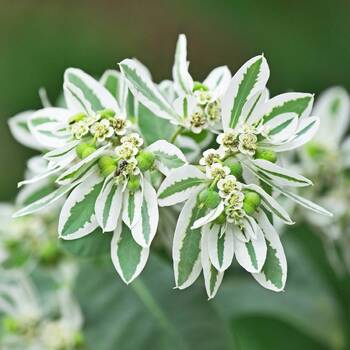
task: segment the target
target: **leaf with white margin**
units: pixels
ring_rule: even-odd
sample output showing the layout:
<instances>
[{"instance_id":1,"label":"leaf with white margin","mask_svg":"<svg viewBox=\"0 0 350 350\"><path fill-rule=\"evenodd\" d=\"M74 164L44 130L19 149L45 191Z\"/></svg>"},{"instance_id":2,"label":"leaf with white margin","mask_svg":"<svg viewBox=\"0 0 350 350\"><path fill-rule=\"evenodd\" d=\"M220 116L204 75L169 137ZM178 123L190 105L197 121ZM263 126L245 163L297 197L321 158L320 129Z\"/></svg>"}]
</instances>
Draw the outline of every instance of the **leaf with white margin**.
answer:
<instances>
[{"instance_id":1,"label":"leaf with white margin","mask_svg":"<svg viewBox=\"0 0 350 350\"><path fill-rule=\"evenodd\" d=\"M95 213L97 222L104 232L106 231L109 232L115 230L121 213L123 196L122 189L122 185L117 186L114 181L113 175L105 179L103 186L100 193L97 198L95 205Z\"/></svg>"},{"instance_id":2,"label":"leaf with white margin","mask_svg":"<svg viewBox=\"0 0 350 350\"><path fill-rule=\"evenodd\" d=\"M192 227L192 229L195 229L202 226L210 223L220 216L220 215L224 210L224 203L222 200L217 207L209 211L209 213L204 216L200 218L195 221Z\"/></svg>"},{"instance_id":3,"label":"leaf with white margin","mask_svg":"<svg viewBox=\"0 0 350 350\"><path fill-rule=\"evenodd\" d=\"M155 190L148 180L144 176L143 183L143 196L141 206L141 215L140 220L137 221L134 227L131 228L131 232L134 239L137 243L143 247L149 247L157 231L159 217L158 204L157 194Z\"/></svg>"},{"instance_id":4,"label":"leaf with white margin","mask_svg":"<svg viewBox=\"0 0 350 350\"><path fill-rule=\"evenodd\" d=\"M312 139L318 130L320 123L320 119L317 117L307 117L309 118L302 119L299 124L298 128L293 138L283 143L275 145L271 145L271 149L272 149L276 152L280 152L292 150L299 147L303 145Z\"/></svg>"},{"instance_id":5,"label":"leaf with white margin","mask_svg":"<svg viewBox=\"0 0 350 350\"><path fill-rule=\"evenodd\" d=\"M98 226L98 223L95 216L95 206L96 200L103 186L103 179L95 173L93 173L76 187L70 194L63 205L59 218L58 229L59 237L68 240L80 238L89 234L95 230Z\"/></svg>"},{"instance_id":6,"label":"leaf with white margin","mask_svg":"<svg viewBox=\"0 0 350 350\"><path fill-rule=\"evenodd\" d=\"M127 100L128 94L128 89L127 84L124 78L121 73L116 70L109 69L105 71L100 79L100 83L116 98L119 105L122 111L125 111L126 107Z\"/></svg>"},{"instance_id":7,"label":"leaf with white margin","mask_svg":"<svg viewBox=\"0 0 350 350\"><path fill-rule=\"evenodd\" d=\"M254 57L245 63L232 78L227 91L222 100L222 113L223 129L234 128L239 124L239 120L244 106L248 100L258 92L264 89L269 77L269 68L266 59L261 55Z\"/></svg>"},{"instance_id":8,"label":"leaf with white margin","mask_svg":"<svg viewBox=\"0 0 350 350\"><path fill-rule=\"evenodd\" d=\"M56 190L56 188L55 184L51 181L47 179L46 179L37 183L26 186L20 191L19 192L16 197L16 205L21 206L27 206L32 203L48 195Z\"/></svg>"},{"instance_id":9,"label":"leaf with white margin","mask_svg":"<svg viewBox=\"0 0 350 350\"><path fill-rule=\"evenodd\" d=\"M87 157L81 160L77 163L74 165L70 167L64 172L56 179L56 183L60 184L61 185L69 183L82 176L88 170L92 167L97 159L98 158L102 155L109 146L108 144L99 148Z\"/></svg>"},{"instance_id":10,"label":"leaf with white margin","mask_svg":"<svg viewBox=\"0 0 350 350\"><path fill-rule=\"evenodd\" d=\"M294 136L296 131L298 127L299 121L298 115L295 113L284 113L277 116L264 124L268 131L268 138L271 139L271 142L279 142L287 140Z\"/></svg>"},{"instance_id":11,"label":"leaf with white margin","mask_svg":"<svg viewBox=\"0 0 350 350\"><path fill-rule=\"evenodd\" d=\"M182 202L186 200L192 195L193 191L202 188L207 180L206 176L198 169L194 166L190 165L186 165L172 171L165 179L159 188L158 193L158 202L160 206L168 206L176 204Z\"/></svg>"},{"instance_id":12,"label":"leaf with white margin","mask_svg":"<svg viewBox=\"0 0 350 350\"><path fill-rule=\"evenodd\" d=\"M64 74L64 83L72 85L79 90L85 101L88 101L90 109L95 112L105 109L111 109L117 113L119 113L119 108L118 104L116 100L108 90L101 84L96 80L82 70L75 68L68 68ZM82 110L85 106L85 102L82 106Z\"/></svg>"},{"instance_id":13,"label":"leaf with white margin","mask_svg":"<svg viewBox=\"0 0 350 350\"><path fill-rule=\"evenodd\" d=\"M230 71L227 66L221 66L215 68L211 71L207 77L203 82L203 86L204 84L209 90L211 94L212 99L215 100L220 97L225 93L227 89L231 79L231 75Z\"/></svg>"},{"instance_id":14,"label":"leaf with white margin","mask_svg":"<svg viewBox=\"0 0 350 350\"><path fill-rule=\"evenodd\" d=\"M259 121L261 117L263 110L264 105L268 99L269 95L269 93L268 89L264 88L256 93L251 97L249 99L244 105L241 113L240 122L243 123L247 123L248 125L252 125Z\"/></svg>"},{"instance_id":15,"label":"leaf with white margin","mask_svg":"<svg viewBox=\"0 0 350 350\"><path fill-rule=\"evenodd\" d=\"M291 219L289 215L279 203L272 197L265 192L260 186L254 184L250 184L248 185L244 185L244 189L248 189L254 191L260 195L261 196L262 204L266 209L278 217L284 222L289 225L293 224L294 223Z\"/></svg>"},{"instance_id":16,"label":"leaf with white margin","mask_svg":"<svg viewBox=\"0 0 350 350\"><path fill-rule=\"evenodd\" d=\"M68 141L70 137L70 133L66 130L65 126L71 114L69 110L62 108L50 107L48 108L40 109L32 114L29 118L27 124L31 134L36 138L37 142L43 146L43 148L52 149L59 148L65 146Z\"/></svg>"},{"instance_id":17,"label":"leaf with white margin","mask_svg":"<svg viewBox=\"0 0 350 350\"><path fill-rule=\"evenodd\" d=\"M204 209L199 207L199 204L197 200L197 193L194 193L185 204L179 216L174 236L172 253L173 259L176 288L183 289L189 287L198 277L202 269L200 256L201 248L201 238L202 234L200 228L193 230L191 228L196 219L204 215Z\"/></svg>"},{"instance_id":18,"label":"leaf with white margin","mask_svg":"<svg viewBox=\"0 0 350 350\"><path fill-rule=\"evenodd\" d=\"M153 82L143 71L135 61L131 59L125 59L119 64L121 71L127 79L129 88L135 97L158 117L166 119L175 121L179 121L179 117L176 113L171 105L160 92L157 87Z\"/></svg>"},{"instance_id":19,"label":"leaf with white margin","mask_svg":"<svg viewBox=\"0 0 350 350\"><path fill-rule=\"evenodd\" d=\"M248 168L260 179L269 185L282 194L286 197L290 199L300 205L319 214L329 216L334 216L329 211L318 205L292 192L286 190L276 184L272 183L269 178L268 178L263 174L259 172L254 171L251 167ZM274 214L281 218L280 215L271 210L269 206L267 206L267 202L265 202L265 207ZM262 190L258 185L254 185L258 189L266 194L266 192ZM275 206L276 204L280 207L277 201L275 201ZM249 186L253 186L253 185L247 185L247 189ZM293 225L293 222L288 223ZM286 222L283 219L281 220Z\"/></svg>"},{"instance_id":20,"label":"leaf with white margin","mask_svg":"<svg viewBox=\"0 0 350 350\"><path fill-rule=\"evenodd\" d=\"M308 179L303 176L298 174L293 171L283 168L273 163L263 159L252 159L250 161L255 170L262 173L273 183L275 183L281 186L299 187L303 187L313 185L312 181Z\"/></svg>"},{"instance_id":21,"label":"leaf with white margin","mask_svg":"<svg viewBox=\"0 0 350 350\"><path fill-rule=\"evenodd\" d=\"M70 142L60 148L54 149L48 152L43 155L43 158L49 161L51 161L59 163L60 162L56 160L59 159L61 159L61 157L65 156L68 152L74 149L80 142L79 140L75 140L75 141Z\"/></svg>"},{"instance_id":22,"label":"leaf with white margin","mask_svg":"<svg viewBox=\"0 0 350 350\"><path fill-rule=\"evenodd\" d=\"M178 168L187 164L186 158L180 149L174 145L164 140L160 140L153 143L147 147L147 150L153 153L156 159L155 162L156 167L165 175L169 174L171 170Z\"/></svg>"},{"instance_id":23,"label":"leaf with white margin","mask_svg":"<svg viewBox=\"0 0 350 350\"><path fill-rule=\"evenodd\" d=\"M141 190L136 191L135 193L130 193L128 189L124 190L123 198L123 202L122 217L124 223L130 228L134 227L141 217L141 207L143 195Z\"/></svg>"},{"instance_id":24,"label":"leaf with white margin","mask_svg":"<svg viewBox=\"0 0 350 350\"><path fill-rule=\"evenodd\" d=\"M10 118L8 122L9 127L12 134L15 139L20 143L30 148L41 151L45 148L37 141L37 140L32 134L28 126L28 121L34 112L35 111L26 111L18 114Z\"/></svg>"},{"instance_id":25,"label":"leaf with white margin","mask_svg":"<svg viewBox=\"0 0 350 350\"><path fill-rule=\"evenodd\" d=\"M176 90L178 95L191 94L193 89L193 80L191 76L188 71L187 52L187 40L185 34L180 34L177 41L175 55L174 64L172 69L172 73L173 77L175 90Z\"/></svg>"},{"instance_id":26,"label":"leaf with white margin","mask_svg":"<svg viewBox=\"0 0 350 350\"><path fill-rule=\"evenodd\" d=\"M256 225L252 224L252 221L245 220L245 225L249 227L245 228L248 230L253 230L254 239L252 236L248 242L243 242L239 239L235 239L235 256L238 263L246 270L251 273L256 273L261 271L266 260L267 248L265 240L264 235L259 226L254 222ZM253 235L249 234L251 236Z\"/></svg>"},{"instance_id":27,"label":"leaf with white margin","mask_svg":"<svg viewBox=\"0 0 350 350\"><path fill-rule=\"evenodd\" d=\"M252 273L255 280L265 288L278 292L284 289L287 277L287 263L283 247L278 234L273 227L264 213L260 211L257 216L257 222L263 233L267 244L267 249L266 260L262 270L260 273Z\"/></svg>"},{"instance_id":28,"label":"leaf with white margin","mask_svg":"<svg viewBox=\"0 0 350 350\"><path fill-rule=\"evenodd\" d=\"M350 99L346 90L342 87L336 86L326 90L320 95L315 104L313 114L321 118L321 122L319 130L313 140L318 143L332 148L337 149L342 138L346 132L350 119L349 117L350 113Z\"/></svg>"},{"instance_id":29,"label":"leaf with white margin","mask_svg":"<svg viewBox=\"0 0 350 350\"><path fill-rule=\"evenodd\" d=\"M207 232L208 246L209 255L211 262L214 266L219 272L223 272L231 265L234 255L235 248L233 230L225 230L225 228L219 225L215 224L210 224L203 227L203 235L204 231Z\"/></svg>"},{"instance_id":30,"label":"leaf with white margin","mask_svg":"<svg viewBox=\"0 0 350 350\"><path fill-rule=\"evenodd\" d=\"M278 95L272 98L266 103L265 108L263 119L265 123L282 114L287 113L296 113L300 119L308 116L312 110L313 102L314 98L312 94L306 93L297 93L293 92L291 93L286 93Z\"/></svg>"},{"instance_id":31,"label":"leaf with white margin","mask_svg":"<svg viewBox=\"0 0 350 350\"><path fill-rule=\"evenodd\" d=\"M216 294L221 284L225 272L219 272L212 264L209 256L208 245L208 238L211 232L205 232L204 227L203 229L201 243L201 262L205 284L206 291L208 296L208 299L212 299Z\"/></svg>"},{"instance_id":32,"label":"leaf with white margin","mask_svg":"<svg viewBox=\"0 0 350 350\"><path fill-rule=\"evenodd\" d=\"M127 284L131 283L143 270L147 261L149 254L149 248L142 247L135 242L132 235L129 227L120 219L111 242L111 258L116 270L124 282Z\"/></svg>"}]
</instances>

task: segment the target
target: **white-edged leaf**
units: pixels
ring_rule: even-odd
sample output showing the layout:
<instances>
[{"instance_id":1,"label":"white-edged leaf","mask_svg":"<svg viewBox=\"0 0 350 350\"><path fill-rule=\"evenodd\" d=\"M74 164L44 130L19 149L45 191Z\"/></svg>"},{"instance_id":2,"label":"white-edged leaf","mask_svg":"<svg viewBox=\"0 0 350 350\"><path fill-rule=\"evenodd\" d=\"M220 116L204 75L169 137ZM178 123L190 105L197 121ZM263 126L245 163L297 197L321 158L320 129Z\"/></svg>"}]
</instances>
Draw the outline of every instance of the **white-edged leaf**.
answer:
<instances>
[{"instance_id":1,"label":"white-edged leaf","mask_svg":"<svg viewBox=\"0 0 350 350\"><path fill-rule=\"evenodd\" d=\"M160 140L153 143L146 148L150 151L155 155L156 159L155 163L157 167L164 175L168 175L171 170L184 166L187 162L186 158L180 149L174 145L164 140Z\"/></svg>"},{"instance_id":2,"label":"white-edged leaf","mask_svg":"<svg viewBox=\"0 0 350 350\"><path fill-rule=\"evenodd\" d=\"M204 85L208 88L211 93L211 96L213 100L215 100L220 97L225 93L227 89L231 79L231 75L230 71L227 66L222 66L214 68L207 77L203 82L203 86Z\"/></svg>"},{"instance_id":3,"label":"white-edged leaf","mask_svg":"<svg viewBox=\"0 0 350 350\"><path fill-rule=\"evenodd\" d=\"M172 73L175 86L175 91L176 89L178 95L187 94L191 94L193 87L193 80L191 76L188 71L187 52L187 40L185 34L180 34L177 41L175 55L174 64L172 69Z\"/></svg>"},{"instance_id":4,"label":"white-edged leaf","mask_svg":"<svg viewBox=\"0 0 350 350\"><path fill-rule=\"evenodd\" d=\"M264 124L264 126L268 128L268 135L272 142L279 142L284 141L290 139L290 137L294 136L298 126L299 116L295 113L284 113L277 116Z\"/></svg>"},{"instance_id":5,"label":"white-edged leaf","mask_svg":"<svg viewBox=\"0 0 350 350\"><path fill-rule=\"evenodd\" d=\"M256 238L250 237L249 242L243 242L239 239L235 239L235 256L238 263L246 270L251 273L255 273L260 272L264 264L266 258L267 248L265 240L263 233L258 225L253 225L251 221L245 220L245 226L245 230L254 232L253 234ZM250 233L246 234L252 236L252 232Z\"/></svg>"},{"instance_id":6,"label":"white-edged leaf","mask_svg":"<svg viewBox=\"0 0 350 350\"><path fill-rule=\"evenodd\" d=\"M215 224L203 226L203 235L205 231L207 235L208 245L209 257L216 270L220 272L224 272L231 264L233 259L235 249L234 238L232 230L225 230L225 228L219 225Z\"/></svg>"},{"instance_id":7,"label":"white-edged leaf","mask_svg":"<svg viewBox=\"0 0 350 350\"><path fill-rule=\"evenodd\" d=\"M95 213L97 221L102 230L109 232L115 230L121 213L122 206L123 200L122 185L116 185L114 181L113 177L107 177L104 182L103 186L100 193L97 198L95 205Z\"/></svg>"},{"instance_id":8,"label":"white-edged leaf","mask_svg":"<svg viewBox=\"0 0 350 350\"><path fill-rule=\"evenodd\" d=\"M298 174L293 171L283 168L273 163L263 159L252 159L250 161L255 170L262 173L273 183L275 183L281 186L299 187L303 187L312 185L312 181L308 179L303 176Z\"/></svg>"},{"instance_id":9,"label":"white-edged leaf","mask_svg":"<svg viewBox=\"0 0 350 350\"><path fill-rule=\"evenodd\" d=\"M260 195L261 196L262 204L266 209L278 217L284 222L289 225L293 224L294 223L291 219L289 215L281 205L272 197L263 190L260 186L254 184L250 184L248 185L244 185L244 188L247 189L254 191Z\"/></svg>"},{"instance_id":10,"label":"white-edged leaf","mask_svg":"<svg viewBox=\"0 0 350 350\"><path fill-rule=\"evenodd\" d=\"M201 262L205 284L206 291L209 299L212 299L216 294L224 276L224 272L220 272L215 268L211 262L209 255L208 246L208 238L210 233L203 230L201 242Z\"/></svg>"},{"instance_id":11,"label":"white-edged leaf","mask_svg":"<svg viewBox=\"0 0 350 350\"><path fill-rule=\"evenodd\" d=\"M130 228L134 227L140 219L141 217L141 207L143 195L141 190L139 190L134 193L130 193L128 189L125 189L124 191L123 198L122 221Z\"/></svg>"},{"instance_id":12,"label":"white-edged leaf","mask_svg":"<svg viewBox=\"0 0 350 350\"><path fill-rule=\"evenodd\" d=\"M131 230L133 238L137 243L143 247L149 247L157 231L159 216L157 194L155 190L148 180L144 176L143 183L143 196L141 206L141 216L135 225Z\"/></svg>"},{"instance_id":13,"label":"white-edged leaf","mask_svg":"<svg viewBox=\"0 0 350 350\"><path fill-rule=\"evenodd\" d=\"M266 288L278 292L283 290L285 286L287 275L287 263L283 248L278 234L273 227L264 213L260 211L257 216L258 224L262 231L265 237L267 247L267 251L265 263L261 272L252 274L256 281Z\"/></svg>"},{"instance_id":14,"label":"white-edged leaf","mask_svg":"<svg viewBox=\"0 0 350 350\"><path fill-rule=\"evenodd\" d=\"M197 194L194 194L188 199L180 213L175 231L173 243L173 250L172 250L176 287L183 289L191 285L198 277L201 271L201 261L200 257L201 245L201 235L202 237L201 229L192 230L191 228L196 219L204 215L204 209L199 207L199 204L197 200Z\"/></svg>"},{"instance_id":15,"label":"white-edged leaf","mask_svg":"<svg viewBox=\"0 0 350 350\"><path fill-rule=\"evenodd\" d=\"M158 89L149 76L147 76L135 61L131 59L125 59L119 64L121 71L128 81L128 85L131 91L136 98L149 109L157 116L165 119L172 120L178 120L179 118L171 105L165 98Z\"/></svg>"},{"instance_id":16,"label":"white-edged leaf","mask_svg":"<svg viewBox=\"0 0 350 350\"><path fill-rule=\"evenodd\" d=\"M227 90L222 100L222 118L224 131L229 128L234 128L238 125L244 106L248 100L258 92L263 90L265 87L269 77L269 68L266 59L261 55L254 57L245 63L232 78Z\"/></svg>"},{"instance_id":17,"label":"white-edged leaf","mask_svg":"<svg viewBox=\"0 0 350 350\"><path fill-rule=\"evenodd\" d=\"M217 207L211 210L204 216L200 218L195 221L192 227L192 229L195 229L202 226L210 223L216 219L222 213L224 209L224 203L222 200Z\"/></svg>"},{"instance_id":18,"label":"white-edged leaf","mask_svg":"<svg viewBox=\"0 0 350 350\"><path fill-rule=\"evenodd\" d=\"M291 92L278 95L272 98L266 103L265 108L264 117L264 122L267 122L281 114L288 113L296 113L299 118L303 118L309 115L312 109L314 96L312 94Z\"/></svg>"},{"instance_id":19,"label":"white-edged leaf","mask_svg":"<svg viewBox=\"0 0 350 350\"><path fill-rule=\"evenodd\" d=\"M194 190L197 190L203 186L206 180L206 176L198 169L194 166L190 165L186 165L172 171L164 180L159 188L158 193L158 201L160 206L167 206L176 204L184 201L190 197Z\"/></svg>"},{"instance_id":20,"label":"white-edged leaf","mask_svg":"<svg viewBox=\"0 0 350 350\"><path fill-rule=\"evenodd\" d=\"M134 280L142 271L147 261L149 254L149 248L142 247L135 242L132 236L130 229L126 224L119 220L116 230L115 229L111 243L111 258L116 270L124 282L128 284Z\"/></svg>"},{"instance_id":21,"label":"white-edged leaf","mask_svg":"<svg viewBox=\"0 0 350 350\"><path fill-rule=\"evenodd\" d=\"M95 112L105 109L111 109L117 113L119 112L119 107L116 98L100 83L82 70L75 68L68 68L64 74L64 84L69 87L69 85L73 85L77 90L79 90L85 101L87 101L91 110ZM86 105L83 101L81 110L84 110ZM74 103L74 108L76 105ZM68 108L70 107L68 104Z\"/></svg>"},{"instance_id":22,"label":"white-edged leaf","mask_svg":"<svg viewBox=\"0 0 350 350\"><path fill-rule=\"evenodd\" d=\"M25 111L14 116L9 119L8 124L11 132L15 139L20 143L30 148L40 151L44 149L43 145L39 143L35 137L31 133L28 125L28 121L34 112L35 111Z\"/></svg>"},{"instance_id":23,"label":"white-edged leaf","mask_svg":"<svg viewBox=\"0 0 350 350\"><path fill-rule=\"evenodd\" d=\"M87 235L95 230L98 226L98 225L95 215L95 203L103 185L103 179L95 173L92 173L70 193L63 206L59 218L58 229L59 237L68 240L80 238Z\"/></svg>"},{"instance_id":24,"label":"white-edged leaf","mask_svg":"<svg viewBox=\"0 0 350 350\"><path fill-rule=\"evenodd\" d=\"M263 108L264 105L268 99L269 93L268 89L266 88L265 88L260 91L257 92L251 97L249 99L244 105L243 109L242 110L240 119L241 123L246 123L250 125L252 125L260 120L262 116Z\"/></svg>"}]
</instances>

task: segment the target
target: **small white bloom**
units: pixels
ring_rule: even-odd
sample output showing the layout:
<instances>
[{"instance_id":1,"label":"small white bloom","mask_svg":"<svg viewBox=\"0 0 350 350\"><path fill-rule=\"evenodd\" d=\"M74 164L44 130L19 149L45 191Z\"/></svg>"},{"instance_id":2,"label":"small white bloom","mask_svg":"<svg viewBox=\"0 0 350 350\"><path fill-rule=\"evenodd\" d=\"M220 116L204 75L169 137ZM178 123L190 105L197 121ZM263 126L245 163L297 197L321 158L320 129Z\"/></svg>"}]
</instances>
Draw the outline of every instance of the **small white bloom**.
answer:
<instances>
[{"instance_id":1,"label":"small white bloom","mask_svg":"<svg viewBox=\"0 0 350 350\"><path fill-rule=\"evenodd\" d=\"M226 177L230 173L230 169L226 166L221 165L223 164L217 163L215 163L210 166L207 166L206 170L206 174L208 178L212 179L221 178L221 179Z\"/></svg>"},{"instance_id":2,"label":"small white bloom","mask_svg":"<svg viewBox=\"0 0 350 350\"><path fill-rule=\"evenodd\" d=\"M243 227L243 219L245 215L244 211L242 209L238 208L231 207L227 207L226 206L225 211L227 222L232 223L238 226L242 229Z\"/></svg>"},{"instance_id":3,"label":"small white bloom","mask_svg":"<svg viewBox=\"0 0 350 350\"><path fill-rule=\"evenodd\" d=\"M110 138L114 134L114 130L112 126L110 124L109 120L105 119L102 120L95 123L90 127L90 131L93 136L96 137L99 142L103 142L106 138Z\"/></svg>"},{"instance_id":4,"label":"small white bloom","mask_svg":"<svg viewBox=\"0 0 350 350\"><path fill-rule=\"evenodd\" d=\"M234 153L238 151L238 143L237 134L233 129L229 129L225 132L220 134L217 138L217 142L221 147L221 148L227 152L231 152Z\"/></svg>"},{"instance_id":5,"label":"small white bloom","mask_svg":"<svg viewBox=\"0 0 350 350\"><path fill-rule=\"evenodd\" d=\"M128 142L132 144L136 147L140 147L142 146L144 142L143 137L142 139L138 133L131 133L127 135L122 137L120 141L121 141L122 144Z\"/></svg>"},{"instance_id":6,"label":"small white bloom","mask_svg":"<svg viewBox=\"0 0 350 350\"><path fill-rule=\"evenodd\" d=\"M210 92L206 90L198 90L194 92L194 96L195 96L199 105L206 105L212 101L212 97Z\"/></svg>"},{"instance_id":7,"label":"small white bloom","mask_svg":"<svg viewBox=\"0 0 350 350\"><path fill-rule=\"evenodd\" d=\"M219 195L223 198L227 198L230 194L232 192L237 189L241 190L241 184L239 183L234 175L229 175L224 178L225 179L220 179L217 184L217 186L219 190Z\"/></svg>"},{"instance_id":8,"label":"small white bloom","mask_svg":"<svg viewBox=\"0 0 350 350\"><path fill-rule=\"evenodd\" d=\"M84 121L86 124L86 125L90 127L92 125L97 122L100 118L100 114L95 114L90 116L89 116L84 119Z\"/></svg>"},{"instance_id":9,"label":"small white bloom","mask_svg":"<svg viewBox=\"0 0 350 350\"><path fill-rule=\"evenodd\" d=\"M212 125L216 124L220 119L221 113L221 107L219 101L213 101L215 102L208 103L205 108L205 113L207 117L209 124Z\"/></svg>"},{"instance_id":10,"label":"small white bloom","mask_svg":"<svg viewBox=\"0 0 350 350\"><path fill-rule=\"evenodd\" d=\"M209 149L203 152L203 157L199 160L199 164L204 166L209 165L209 166L216 162L224 157L225 154L222 151L222 150Z\"/></svg>"},{"instance_id":11,"label":"small white bloom","mask_svg":"<svg viewBox=\"0 0 350 350\"><path fill-rule=\"evenodd\" d=\"M130 142L125 142L115 148L115 152L118 157L123 160L129 160L134 158L138 152L139 151L137 147L136 147Z\"/></svg>"},{"instance_id":12,"label":"small white bloom","mask_svg":"<svg viewBox=\"0 0 350 350\"><path fill-rule=\"evenodd\" d=\"M191 130L192 132L197 134L208 127L208 122L203 111L199 108L198 108L191 114L189 118L187 118L185 122L185 126Z\"/></svg>"},{"instance_id":13,"label":"small white bloom","mask_svg":"<svg viewBox=\"0 0 350 350\"><path fill-rule=\"evenodd\" d=\"M239 135L238 140L239 138L239 143L238 148L241 153L246 154L252 156L254 155L257 148L257 143L258 139L256 135L252 133L244 133Z\"/></svg>"},{"instance_id":14,"label":"small white bloom","mask_svg":"<svg viewBox=\"0 0 350 350\"><path fill-rule=\"evenodd\" d=\"M88 134L89 130L89 128L85 121L80 121L76 122L70 127L72 135L77 139L79 140L80 139L87 134Z\"/></svg>"},{"instance_id":15,"label":"small white bloom","mask_svg":"<svg viewBox=\"0 0 350 350\"><path fill-rule=\"evenodd\" d=\"M225 204L228 208L229 207L236 209L241 209L243 206L244 195L241 191L237 190L233 190L225 200Z\"/></svg>"},{"instance_id":16,"label":"small white bloom","mask_svg":"<svg viewBox=\"0 0 350 350\"><path fill-rule=\"evenodd\" d=\"M123 116L119 116L112 119L110 119L111 125L113 128L116 135L121 136L126 134L127 130L131 125L130 121L128 120Z\"/></svg>"}]
</instances>

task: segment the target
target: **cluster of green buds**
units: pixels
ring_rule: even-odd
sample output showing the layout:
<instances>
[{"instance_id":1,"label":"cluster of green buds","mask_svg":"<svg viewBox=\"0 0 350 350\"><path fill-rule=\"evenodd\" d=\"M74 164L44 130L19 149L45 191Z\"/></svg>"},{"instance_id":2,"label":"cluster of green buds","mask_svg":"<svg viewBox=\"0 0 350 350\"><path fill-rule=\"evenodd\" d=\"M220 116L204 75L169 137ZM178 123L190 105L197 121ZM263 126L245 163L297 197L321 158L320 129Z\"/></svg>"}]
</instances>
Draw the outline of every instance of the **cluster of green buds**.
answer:
<instances>
[{"instance_id":1,"label":"cluster of green buds","mask_svg":"<svg viewBox=\"0 0 350 350\"><path fill-rule=\"evenodd\" d=\"M108 141L113 143L121 136L126 134L127 130L130 126L130 122L123 116L117 116L114 110L106 109L101 111L100 111L93 115L87 115L83 113L79 113L73 116L69 120L69 129L73 138L82 141L76 148L77 155L81 159L86 158L96 150L96 144Z\"/></svg>"},{"instance_id":2,"label":"cluster of green buds","mask_svg":"<svg viewBox=\"0 0 350 350\"><path fill-rule=\"evenodd\" d=\"M101 173L104 177L110 176L112 174L114 175L116 184L125 183L127 187L133 194L140 186L141 181L140 177L141 173L145 172L151 169L154 165L155 157L153 153L147 150L142 150L143 140L138 133L130 133L120 138L120 144L115 149L115 155L105 155L100 158L98 163Z\"/></svg>"}]
</instances>

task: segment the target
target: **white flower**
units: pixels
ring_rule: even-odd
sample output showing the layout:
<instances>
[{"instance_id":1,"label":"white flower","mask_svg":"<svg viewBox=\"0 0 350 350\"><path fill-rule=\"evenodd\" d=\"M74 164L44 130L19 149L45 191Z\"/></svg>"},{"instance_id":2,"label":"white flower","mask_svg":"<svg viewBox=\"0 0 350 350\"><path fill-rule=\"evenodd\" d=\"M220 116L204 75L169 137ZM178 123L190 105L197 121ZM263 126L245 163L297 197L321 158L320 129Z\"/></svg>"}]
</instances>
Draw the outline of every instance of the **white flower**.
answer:
<instances>
[{"instance_id":1,"label":"white flower","mask_svg":"<svg viewBox=\"0 0 350 350\"><path fill-rule=\"evenodd\" d=\"M197 134L208 127L208 122L204 113L202 109L198 108L194 111L193 111L185 121L185 123L186 127L192 131L192 132Z\"/></svg>"},{"instance_id":2,"label":"white flower","mask_svg":"<svg viewBox=\"0 0 350 350\"><path fill-rule=\"evenodd\" d=\"M138 133L131 133L127 135L122 137L120 141L122 144L128 142L132 144L136 147L140 147L142 146L144 142L143 137L142 139Z\"/></svg>"},{"instance_id":3,"label":"white flower","mask_svg":"<svg viewBox=\"0 0 350 350\"><path fill-rule=\"evenodd\" d=\"M222 149L228 152L234 153L238 151L238 145L237 132L232 129L228 129L223 133L219 134L216 139L218 144L220 145Z\"/></svg>"},{"instance_id":4,"label":"white flower","mask_svg":"<svg viewBox=\"0 0 350 350\"><path fill-rule=\"evenodd\" d=\"M94 115L87 116L84 120L84 121L89 127L95 123L99 120L100 120L100 114L92 114Z\"/></svg>"},{"instance_id":5,"label":"white flower","mask_svg":"<svg viewBox=\"0 0 350 350\"><path fill-rule=\"evenodd\" d=\"M207 104L205 108L205 113L207 117L208 121L210 125L214 125L218 122L220 121L221 113L221 109L220 102L218 101L214 101L212 102Z\"/></svg>"},{"instance_id":6,"label":"white flower","mask_svg":"<svg viewBox=\"0 0 350 350\"><path fill-rule=\"evenodd\" d=\"M230 174L230 170L227 166L223 166L223 165L219 163L215 163L206 168L206 176L210 179L218 179L216 178L222 179L226 177L226 176Z\"/></svg>"},{"instance_id":7,"label":"white flower","mask_svg":"<svg viewBox=\"0 0 350 350\"><path fill-rule=\"evenodd\" d=\"M212 101L212 97L210 92L206 90L198 90L194 92L194 96L195 96L199 105L206 105Z\"/></svg>"},{"instance_id":8,"label":"white flower","mask_svg":"<svg viewBox=\"0 0 350 350\"><path fill-rule=\"evenodd\" d=\"M241 191L237 190L232 190L226 198L224 204L228 207L236 209L241 209L243 206L244 195Z\"/></svg>"},{"instance_id":9,"label":"white flower","mask_svg":"<svg viewBox=\"0 0 350 350\"><path fill-rule=\"evenodd\" d=\"M89 126L87 125L85 121L81 120L81 121L76 122L70 127L72 135L77 139L79 140L80 139L87 134L88 134L89 130Z\"/></svg>"},{"instance_id":10,"label":"white flower","mask_svg":"<svg viewBox=\"0 0 350 350\"><path fill-rule=\"evenodd\" d=\"M242 209L229 206L231 207L225 207L225 212L227 220L227 222L231 223L241 228L242 228L243 223L243 219L245 215L244 211Z\"/></svg>"},{"instance_id":11,"label":"white flower","mask_svg":"<svg viewBox=\"0 0 350 350\"><path fill-rule=\"evenodd\" d=\"M219 190L219 195L223 198L227 198L230 194L232 192L237 189L241 189L241 184L239 183L234 175L229 175L224 178L219 180L217 184L217 186Z\"/></svg>"},{"instance_id":12,"label":"white flower","mask_svg":"<svg viewBox=\"0 0 350 350\"><path fill-rule=\"evenodd\" d=\"M121 136L126 134L127 130L131 125L130 121L128 120L123 116L117 116L119 117L112 118L110 119L111 125L113 128L116 135Z\"/></svg>"},{"instance_id":13,"label":"white flower","mask_svg":"<svg viewBox=\"0 0 350 350\"><path fill-rule=\"evenodd\" d=\"M252 156L254 155L257 148L257 143L258 139L256 135L253 133L243 133L239 135L238 140L239 140L238 149L241 153L246 154Z\"/></svg>"},{"instance_id":14,"label":"white flower","mask_svg":"<svg viewBox=\"0 0 350 350\"><path fill-rule=\"evenodd\" d=\"M138 149L133 143L129 142L125 142L115 148L115 152L118 157L123 160L128 160L132 159L136 156L139 151Z\"/></svg>"},{"instance_id":15,"label":"white flower","mask_svg":"<svg viewBox=\"0 0 350 350\"><path fill-rule=\"evenodd\" d=\"M102 120L97 122L96 122L90 127L90 131L93 136L96 137L97 141L102 142L107 138L109 138L114 135L114 130L112 126L110 124L109 120L105 119Z\"/></svg>"},{"instance_id":16,"label":"white flower","mask_svg":"<svg viewBox=\"0 0 350 350\"><path fill-rule=\"evenodd\" d=\"M224 157L224 153L220 150L210 149L207 150L203 152L203 157L199 160L199 164L204 166L209 165L209 166L216 162Z\"/></svg>"}]
</instances>

